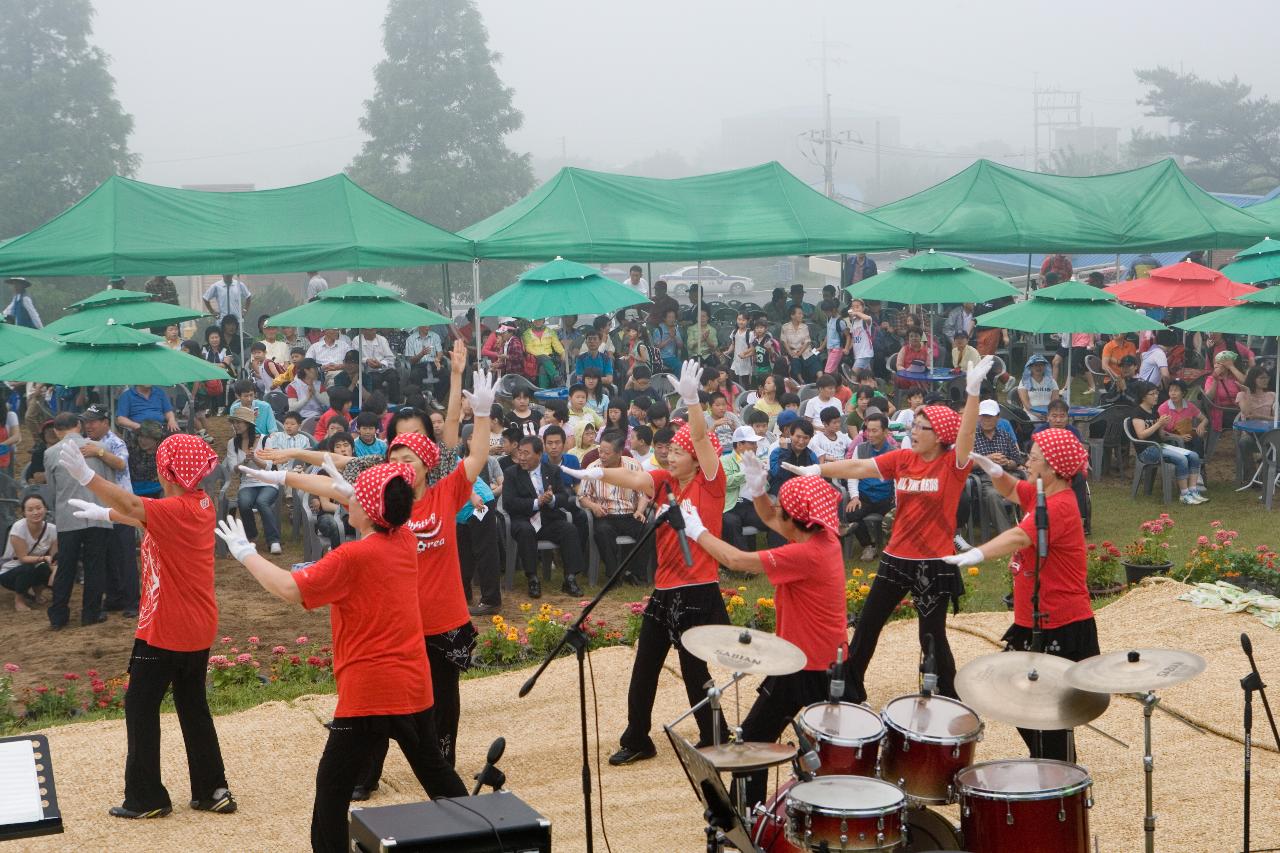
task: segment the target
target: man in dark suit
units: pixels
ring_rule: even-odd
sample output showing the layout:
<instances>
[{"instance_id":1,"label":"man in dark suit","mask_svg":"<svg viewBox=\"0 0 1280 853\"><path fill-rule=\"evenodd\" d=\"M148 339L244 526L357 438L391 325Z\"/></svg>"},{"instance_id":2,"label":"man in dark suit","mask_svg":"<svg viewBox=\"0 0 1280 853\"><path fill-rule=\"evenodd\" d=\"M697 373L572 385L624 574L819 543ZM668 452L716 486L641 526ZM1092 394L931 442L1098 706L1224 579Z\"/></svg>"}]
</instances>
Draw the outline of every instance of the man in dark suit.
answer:
<instances>
[{"instance_id":1,"label":"man in dark suit","mask_svg":"<svg viewBox=\"0 0 1280 853\"><path fill-rule=\"evenodd\" d=\"M575 528L560 510L576 507L574 494L563 482L559 467L543 461L543 444L537 436L523 436L520 441L516 455L516 465L507 469L502 498L503 508L511 519L511 535L515 542L518 561L527 578L530 598L540 598L541 588L538 576L537 543L542 540L554 543L560 550L565 569L565 579L561 590L568 595L579 596L583 594L575 578L583 569L585 562Z\"/></svg>"}]
</instances>

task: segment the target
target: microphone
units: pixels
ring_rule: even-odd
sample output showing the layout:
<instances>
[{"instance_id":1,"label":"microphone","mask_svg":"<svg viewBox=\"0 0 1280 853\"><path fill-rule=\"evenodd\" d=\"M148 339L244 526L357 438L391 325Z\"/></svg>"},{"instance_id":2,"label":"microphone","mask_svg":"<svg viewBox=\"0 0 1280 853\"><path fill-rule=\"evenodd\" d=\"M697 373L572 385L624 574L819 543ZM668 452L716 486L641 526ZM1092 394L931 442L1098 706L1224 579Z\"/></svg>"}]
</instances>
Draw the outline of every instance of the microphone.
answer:
<instances>
[{"instance_id":1,"label":"microphone","mask_svg":"<svg viewBox=\"0 0 1280 853\"><path fill-rule=\"evenodd\" d=\"M667 498L668 502L668 510L666 514L667 521L677 534L685 565L690 568L693 564L691 551L685 530L684 521L674 495L668 490Z\"/></svg>"},{"instance_id":2,"label":"microphone","mask_svg":"<svg viewBox=\"0 0 1280 853\"><path fill-rule=\"evenodd\" d=\"M821 766L821 762L813 742L800 727L796 720L792 718L791 725L798 741L799 751L797 758L797 768L801 777L804 781L809 781Z\"/></svg>"},{"instance_id":3,"label":"microphone","mask_svg":"<svg viewBox=\"0 0 1280 853\"><path fill-rule=\"evenodd\" d=\"M496 791L501 789L506 780L505 774L495 766L505 752L505 738L499 736L490 746L486 756L486 762L482 770L473 777L477 782L470 796L476 796L484 785L489 785Z\"/></svg>"},{"instance_id":4,"label":"microphone","mask_svg":"<svg viewBox=\"0 0 1280 853\"><path fill-rule=\"evenodd\" d=\"M922 681L921 693L925 696L931 696L937 690L938 678L936 671L934 640L932 633L926 635L926 649L924 659L920 666L920 670L923 676Z\"/></svg>"},{"instance_id":5,"label":"microphone","mask_svg":"<svg viewBox=\"0 0 1280 853\"><path fill-rule=\"evenodd\" d=\"M837 649L837 655L836 660L831 672L829 691L829 700L833 703L840 702L843 698L845 691L845 682L843 678L843 647Z\"/></svg>"},{"instance_id":6,"label":"microphone","mask_svg":"<svg viewBox=\"0 0 1280 853\"><path fill-rule=\"evenodd\" d=\"M1036 498L1035 521L1037 533L1037 553L1040 558L1047 558L1048 546L1048 514L1042 478L1037 477L1036 484Z\"/></svg>"},{"instance_id":7,"label":"microphone","mask_svg":"<svg viewBox=\"0 0 1280 853\"><path fill-rule=\"evenodd\" d=\"M1253 661L1253 649L1251 641L1247 633L1242 633L1240 636L1241 645L1244 652L1251 662Z\"/></svg>"}]
</instances>

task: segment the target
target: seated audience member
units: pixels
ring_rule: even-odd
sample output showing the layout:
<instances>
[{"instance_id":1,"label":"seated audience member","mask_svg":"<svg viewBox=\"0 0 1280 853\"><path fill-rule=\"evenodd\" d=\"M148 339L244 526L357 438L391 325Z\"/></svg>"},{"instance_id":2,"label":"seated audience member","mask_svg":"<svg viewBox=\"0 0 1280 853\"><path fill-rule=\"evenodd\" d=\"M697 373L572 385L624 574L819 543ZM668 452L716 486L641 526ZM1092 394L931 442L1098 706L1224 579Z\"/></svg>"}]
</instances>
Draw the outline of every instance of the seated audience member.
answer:
<instances>
[{"instance_id":1,"label":"seated audience member","mask_svg":"<svg viewBox=\"0 0 1280 853\"><path fill-rule=\"evenodd\" d=\"M1129 424L1130 430L1135 438L1155 443L1144 446L1139 455L1140 460L1151 465L1163 460L1174 465L1176 479L1180 493L1180 502L1186 504L1199 504L1209 501L1200 478L1201 460L1199 454L1178 444L1167 443L1165 428L1169 421L1167 416L1157 414L1156 410L1159 393L1158 386L1135 379L1131 384L1132 394L1140 399Z\"/></svg>"},{"instance_id":2,"label":"seated audience member","mask_svg":"<svg viewBox=\"0 0 1280 853\"><path fill-rule=\"evenodd\" d=\"M237 399L229 408L229 414L233 414L242 407L252 413L257 434L264 437L269 435L278 429L273 410L269 404L262 400L256 399L257 387L252 380L244 379L233 383L232 390Z\"/></svg>"},{"instance_id":3,"label":"seated audience member","mask_svg":"<svg viewBox=\"0 0 1280 853\"><path fill-rule=\"evenodd\" d=\"M587 479L582 481L579 505L594 516L593 537L603 564L606 577L611 577L619 568L623 548L616 541L619 536L628 536L638 541L644 528L644 518L649 499L641 493L621 487L609 485L600 480ZM642 470L641 463L626 453L624 435L618 432L606 432L599 441L599 459L586 467L616 468L620 467L637 471ZM644 568L653 560L653 539L638 556L624 580L637 585L644 583Z\"/></svg>"},{"instance_id":4,"label":"seated audience member","mask_svg":"<svg viewBox=\"0 0 1280 853\"><path fill-rule=\"evenodd\" d=\"M20 506L21 516L9 529L3 553L0 557L0 586L13 592L15 610L28 611L38 607L42 591L48 587L57 564L57 529L50 519L49 510L42 495L32 493L23 498Z\"/></svg>"},{"instance_id":5,"label":"seated audience member","mask_svg":"<svg viewBox=\"0 0 1280 853\"><path fill-rule=\"evenodd\" d=\"M969 344L969 333L964 331L957 331L951 338L951 367L966 370L980 361L981 356L975 348Z\"/></svg>"},{"instance_id":6,"label":"seated audience member","mask_svg":"<svg viewBox=\"0 0 1280 853\"><path fill-rule=\"evenodd\" d=\"M328 392L329 407L318 417L314 433L318 441L328 437L329 422L337 418L341 419L344 430L350 422L350 409L353 397L352 393L348 388L335 387Z\"/></svg>"},{"instance_id":7,"label":"seated audience member","mask_svg":"<svg viewBox=\"0 0 1280 853\"><path fill-rule=\"evenodd\" d=\"M709 396L706 417L710 428L723 448L727 449L731 446L733 434L741 424L740 419L731 411L728 399L722 391L716 391Z\"/></svg>"},{"instance_id":8,"label":"seated audience member","mask_svg":"<svg viewBox=\"0 0 1280 853\"><path fill-rule=\"evenodd\" d=\"M1205 378L1203 393L1204 397L1210 404L1210 425L1216 433L1231 426L1224 418L1224 409L1234 409L1238 395L1244 387L1245 376L1236 365L1239 356L1234 352L1224 350L1215 356L1211 374Z\"/></svg>"},{"instance_id":9,"label":"seated audience member","mask_svg":"<svg viewBox=\"0 0 1280 853\"><path fill-rule=\"evenodd\" d=\"M669 452L676 430L670 426L666 426L654 432L653 437L651 466L647 466L648 470L669 470Z\"/></svg>"},{"instance_id":10,"label":"seated audience member","mask_svg":"<svg viewBox=\"0 0 1280 853\"><path fill-rule=\"evenodd\" d=\"M1182 439L1187 447L1203 456L1208 424L1208 420L1197 406L1186 399L1187 389L1186 383L1179 379L1172 379L1168 386L1168 398L1158 408L1158 413L1169 418L1165 425L1165 431Z\"/></svg>"},{"instance_id":11,"label":"seated audience member","mask_svg":"<svg viewBox=\"0 0 1280 853\"><path fill-rule=\"evenodd\" d=\"M375 412L363 411L356 418L357 435L354 444L355 457L372 456L385 456L387 449L386 441L378 437L379 417Z\"/></svg>"},{"instance_id":12,"label":"seated audience member","mask_svg":"<svg viewBox=\"0 0 1280 853\"><path fill-rule=\"evenodd\" d=\"M808 446L815 432L812 423L792 413L785 411L778 418L779 446L772 451L769 462L769 486L768 493L775 496L783 483L795 476L792 472L782 468L781 463L787 462L797 466L818 465L816 454Z\"/></svg>"},{"instance_id":13,"label":"seated audience member","mask_svg":"<svg viewBox=\"0 0 1280 853\"><path fill-rule=\"evenodd\" d=\"M1022 378L1016 390L1023 409L1032 421L1044 421L1044 414L1035 412L1032 408L1044 408L1054 399L1058 398L1060 394L1057 383L1049 373L1049 361L1040 353L1031 357L1026 364Z\"/></svg>"},{"instance_id":14,"label":"seated audience member","mask_svg":"<svg viewBox=\"0 0 1280 853\"><path fill-rule=\"evenodd\" d=\"M276 515L276 503L279 487L262 482L251 477L241 476L238 471L240 466L251 468L271 468L273 463L261 461L254 453L260 446L251 414L247 407L242 407L229 416L233 434L227 443L225 463L228 474L239 478L236 500L240 518L252 542L257 536L257 527L253 514L256 509L261 518L267 541L273 554L281 554L279 521Z\"/></svg>"},{"instance_id":15,"label":"seated audience member","mask_svg":"<svg viewBox=\"0 0 1280 853\"><path fill-rule=\"evenodd\" d=\"M172 404L166 391L158 386L146 385L134 385L125 389L119 396L116 406L116 425L131 430L136 430L142 420L153 420L164 423L172 433L179 430Z\"/></svg>"},{"instance_id":16,"label":"seated audience member","mask_svg":"<svg viewBox=\"0 0 1280 853\"><path fill-rule=\"evenodd\" d=\"M542 413L532 408L533 394L526 388L520 388L515 391L512 398L512 410L506 415L505 426L517 428L522 435L537 435Z\"/></svg>"},{"instance_id":17,"label":"seated audience member","mask_svg":"<svg viewBox=\"0 0 1280 853\"><path fill-rule=\"evenodd\" d=\"M1246 420L1273 420L1276 401L1276 395L1273 389L1271 378L1266 368L1261 366L1254 366L1247 372L1242 389L1238 392L1235 402L1239 409L1239 418Z\"/></svg>"},{"instance_id":18,"label":"seated audience member","mask_svg":"<svg viewBox=\"0 0 1280 853\"><path fill-rule=\"evenodd\" d=\"M578 532L560 510L577 507L573 492L565 486L560 473L553 465L543 461L543 442L535 436L521 437L515 464L506 471L502 499L503 506L511 521L511 535L516 545L518 562L527 579L529 597L541 598L541 584L538 574L537 542L542 541L552 542L559 548L564 565L565 577L561 590L567 595L582 596L576 577L584 569L585 561L580 548Z\"/></svg>"},{"instance_id":19,"label":"seated audience member","mask_svg":"<svg viewBox=\"0 0 1280 853\"><path fill-rule=\"evenodd\" d=\"M822 411L819 416L822 426L821 430L816 431L809 446L821 462L834 461L845 459L852 440L848 434L841 429L843 419L839 407L832 405Z\"/></svg>"},{"instance_id":20,"label":"seated audience member","mask_svg":"<svg viewBox=\"0 0 1280 853\"><path fill-rule=\"evenodd\" d=\"M651 470L656 466L652 446L654 438L654 433L650 427L643 425L634 428L631 433L630 450L632 457L640 463L643 470Z\"/></svg>"},{"instance_id":21,"label":"seated audience member","mask_svg":"<svg viewBox=\"0 0 1280 853\"><path fill-rule=\"evenodd\" d=\"M893 481L879 478L867 478L862 480L852 479L846 481L849 497L844 508L846 521L862 549L859 558L860 562L868 562L875 558L876 549L865 521L868 515L886 516L895 507L895 493ZM850 458L861 459L875 458L896 448L889 436L887 416L878 411L869 411L862 427L865 439L852 449Z\"/></svg>"},{"instance_id":22,"label":"seated audience member","mask_svg":"<svg viewBox=\"0 0 1280 853\"><path fill-rule=\"evenodd\" d=\"M290 411L296 412L304 419L321 416L330 405L329 395L325 388L318 363L311 359L304 359L295 365L296 377L284 388ZM317 430L316 434L319 438L322 434Z\"/></svg>"},{"instance_id":23,"label":"seated audience member","mask_svg":"<svg viewBox=\"0 0 1280 853\"><path fill-rule=\"evenodd\" d=\"M802 416L809 420L815 427L815 429L820 429L822 425L821 414L827 407L841 405L835 396L837 384L836 376L825 374L818 378L816 385L818 394L805 402L803 409Z\"/></svg>"},{"instance_id":24,"label":"seated audience member","mask_svg":"<svg viewBox=\"0 0 1280 853\"><path fill-rule=\"evenodd\" d=\"M574 373L581 382L587 371L593 369L599 371L599 375L607 383L613 383L613 358L609 353L601 349L602 337L599 331L593 329L585 335L585 349L577 355L574 365Z\"/></svg>"}]
</instances>

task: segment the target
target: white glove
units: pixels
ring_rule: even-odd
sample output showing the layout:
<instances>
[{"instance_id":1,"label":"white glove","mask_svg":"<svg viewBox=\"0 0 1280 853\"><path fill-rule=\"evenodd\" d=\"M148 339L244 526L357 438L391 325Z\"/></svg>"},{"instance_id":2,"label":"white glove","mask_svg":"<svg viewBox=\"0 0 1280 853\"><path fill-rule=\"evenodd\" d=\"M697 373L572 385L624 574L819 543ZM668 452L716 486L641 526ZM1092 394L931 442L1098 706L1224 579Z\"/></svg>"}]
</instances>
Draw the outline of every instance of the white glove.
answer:
<instances>
[{"instance_id":1,"label":"white glove","mask_svg":"<svg viewBox=\"0 0 1280 853\"><path fill-rule=\"evenodd\" d=\"M685 525L685 533L689 540L696 543L701 535L706 532L706 528L692 504L688 499L680 504L679 509Z\"/></svg>"},{"instance_id":2,"label":"white glove","mask_svg":"<svg viewBox=\"0 0 1280 853\"><path fill-rule=\"evenodd\" d=\"M240 465L238 469L244 477L259 482L276 486L284 485L287 472L282 470L269 470L256 468Z\"/></svg>"},{"instance_id":3,"label":"white glove","mask_svg":"<svg viewBox=\"0 0 1280 853\"><path fill-rule=\"evenodd\" d=\"M963 568L975 565L983 561L986 558L980 548L972 548L964 553L941 557L942 561L959 568Z\"/></svg>"},{"instance_id":4,"label":"white glove","mask_svg":"<svg viewBox=\"0 0 1280 853\"><path fill-rule=\"evenodd\" d=\"M1005 475L1005 472L1002 466L985 455L970 451L969 458L977 465L993 480Z\"/></svg>"},{"instance_id":5,"label":"white glove","mask_svg":"<svg viewBox=\"0 0 1280 853\"><path fill-rule=\"evenodd\" d=\"M333 487L336 492L345 499L350 499L354 494L354 488L342 475L337 469L332 457L329 453L325 453L323 459L322 469L327 473L333 482Z\"/></svg>"},{"instance_id":6,"label":"white glove","mask_svg":"<svg viewBox=\"0 0 1280 853\"><path fill-rule=\"evenodd\" d=\"M811 465L799 466L786 462L782 462L781 467L799 476L821 476L821 469L820 465Z\"/></svg>"},{"instance_id":7,"label":"white glove","mask_svg":"<svg viewBox=\"0 0 1280 853\"><path fill-rule=\"evenodd\" d=\"M70 476L82 485L86 485L94 478L95 474L89 466L78 448L69 445L64 447L58 458L59 465L66 470Z\"/></svg>"},{"instance_id":8,"label":"white glove","mask_svg":"<svg viewBox=\"0 0 1280 853\"><path fill-rule=\"evenodd\" d=\"M989 355L983 357L977 364L969 368L966 373L966 392L971 397L978 397L981 392L981 385L994 363L994 357Z\"/></svg>"},{"instance_id":9,"label":"white glove","mask_svg":"<svg viewBox=\"0 0 1280 853\"><path fill-rule=\"evenodd\" d=\"M256 555L256 546L248 540L242 520L229 514L225 519L219 521L216 528L215 533L224 540L232 556L241 563L250 555Z\"/></svg>"},{"instance_id":10,"label":"white glove","mask_svg":"<svg viewBox=\"0 0 1280 853\"><path fill-rule=\"evenodd\" d=\"M560 470L565 474L575 479L582 480L602 480L605 474L604 467L580 469L573 469L562 466Z\"/></svg>"},{"instance_id":11,"label":"white glove","mask_svg":"<svg viewBox=\"0 0 1280 853\"><path fill-rule=\"evenodd\" d=\"M768 472L764 465L755 454L749 453L742 458L741 469L745 477L744 483L740 490L740 498L750 500L766 493L768 486Z\"/></svg>"},{"instance_id":12,"label":"white glove","mask_svg":"<svg viewBox=\"0 0 1280 853\"><path fill-rule=\"evenodd\" d=\"M462 393L469 403L473 412L479 417L488 417L495 400L496 383L492 376L487 371L477 370L473 372L473 383L474 391L469 392L464 389Z\"/></svg>"},{"instance_id":13,"label":"white glove","mask_svg":"<svg viewBox=\"0 0 1280 853\"><path fill-rule=\"evenodd\" d=\"M74 510L73 515L78 518L94 521L110 521L111 508L80 499L72 498L67 501Z\"/></svg>"},{"instance_id":14,"label":"white glove","mask_svg":"<svg viewBox=\"0 0 1280 853\"><path fill-rule=\"evenodd\" d=\"M691 408L700 405L699 391L701 387L700 382L703 371L697 360L689 359L682 364L680 376L676 386L683 404Z\"/></svg>"}]
</instances>

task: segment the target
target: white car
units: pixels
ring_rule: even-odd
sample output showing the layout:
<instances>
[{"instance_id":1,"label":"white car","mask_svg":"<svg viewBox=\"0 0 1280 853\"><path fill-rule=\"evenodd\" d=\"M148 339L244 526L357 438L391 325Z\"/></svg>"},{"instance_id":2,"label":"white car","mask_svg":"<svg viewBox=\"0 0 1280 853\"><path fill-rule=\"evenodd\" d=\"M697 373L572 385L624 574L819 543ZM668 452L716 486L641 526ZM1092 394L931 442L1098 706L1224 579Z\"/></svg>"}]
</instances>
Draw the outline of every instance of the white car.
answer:
<instances>
[{"instance_id":1,"label":"white car","mask_svg":"<svg viewBox=\"0 0 1280 853\"><path fill-rule=\"evenodd\" d=\"M688 293L689 285L697 283L702 286L704 295L722 294L743 295L754 288L754 281L750 278L728 274L712 266L704 264L700 268L696 265L687 266L664 274L660 278L668 283L668 290L672 295L682 297Z\"/></svg>"}]
</instances>

